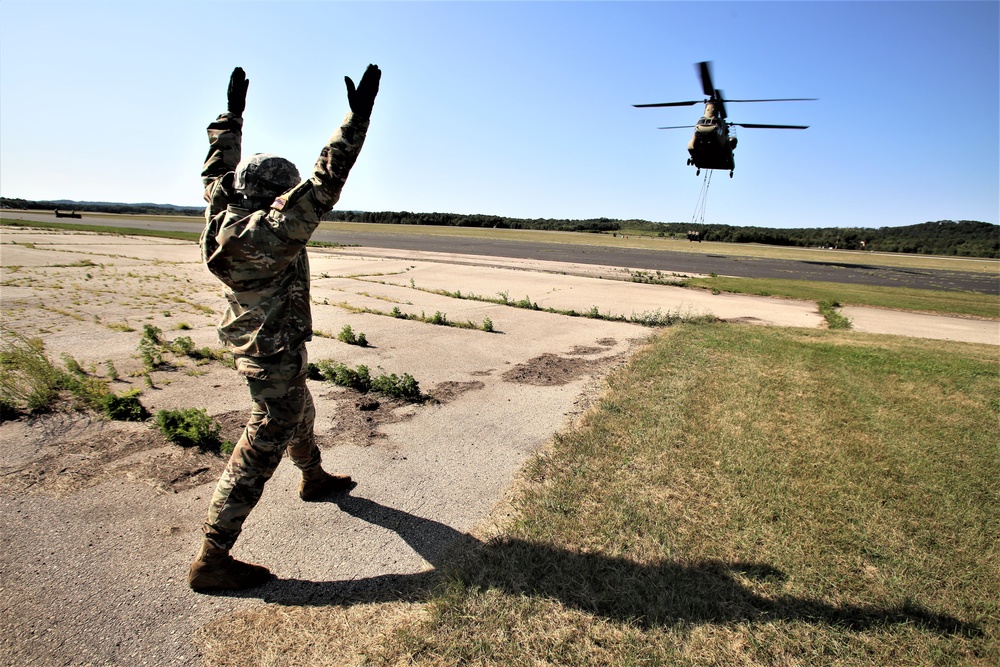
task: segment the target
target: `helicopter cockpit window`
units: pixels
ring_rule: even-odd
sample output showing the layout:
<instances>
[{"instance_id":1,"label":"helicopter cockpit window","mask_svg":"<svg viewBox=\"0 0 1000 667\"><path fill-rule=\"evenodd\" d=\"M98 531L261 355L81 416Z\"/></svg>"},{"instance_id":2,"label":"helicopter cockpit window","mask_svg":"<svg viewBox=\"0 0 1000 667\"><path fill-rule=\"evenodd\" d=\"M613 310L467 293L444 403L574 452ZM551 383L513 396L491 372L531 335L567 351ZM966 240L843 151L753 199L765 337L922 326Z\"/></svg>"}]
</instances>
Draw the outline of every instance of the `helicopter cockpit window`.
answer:
<instances>
[{"instance_id":1,"label":"helicopter cockpit window","mask_svg":"<svg viewBox=\"0 0 1000 667\"><path fill-rule=\"evenodd\" d=\"M699 120L698 125L705 125L709 126L715 124L715 119L713 118L703 117Z\"/></svg>"}]
</instances>

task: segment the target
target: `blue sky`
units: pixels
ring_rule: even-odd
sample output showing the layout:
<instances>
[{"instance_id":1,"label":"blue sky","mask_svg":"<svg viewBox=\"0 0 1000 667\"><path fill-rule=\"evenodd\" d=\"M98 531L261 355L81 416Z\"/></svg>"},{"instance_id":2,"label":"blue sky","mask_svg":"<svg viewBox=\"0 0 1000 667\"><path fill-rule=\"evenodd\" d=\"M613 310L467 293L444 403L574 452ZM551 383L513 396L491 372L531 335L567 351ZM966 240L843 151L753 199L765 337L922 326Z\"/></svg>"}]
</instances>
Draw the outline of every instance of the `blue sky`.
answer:
<instances>
[{"instance_id":1,"label":"blue sky","mask_svg":"<svg viewBox=\"0 0 1000 667\"><path fill-rule=\"evenodd\" d=\"M251 80L245 117L244 153L274 152L293 160L305 173L348 108L342 76L359 78L369 61L382 67L383 77L368 139L337 208L493 214L527 218L608 218L691 222L704 178L685 164L689 130L657 130L657 126L694 124L702 107L635 109L632 104L702 98L694 62L713 60L715 85L732 98L817 97L815 102L728 105L730 121L810 125L805 131L737 129L736 176L714 171L705 214L705 222L776 227L895 226L944 219L971 219L997 223L1000 206L1000 2L188 2L3 0L0 4L0 195L12 197L201 205L199 170L207 147L204 127L225 108L228 74L239 64Z\"/></svg>"}]
</instances>

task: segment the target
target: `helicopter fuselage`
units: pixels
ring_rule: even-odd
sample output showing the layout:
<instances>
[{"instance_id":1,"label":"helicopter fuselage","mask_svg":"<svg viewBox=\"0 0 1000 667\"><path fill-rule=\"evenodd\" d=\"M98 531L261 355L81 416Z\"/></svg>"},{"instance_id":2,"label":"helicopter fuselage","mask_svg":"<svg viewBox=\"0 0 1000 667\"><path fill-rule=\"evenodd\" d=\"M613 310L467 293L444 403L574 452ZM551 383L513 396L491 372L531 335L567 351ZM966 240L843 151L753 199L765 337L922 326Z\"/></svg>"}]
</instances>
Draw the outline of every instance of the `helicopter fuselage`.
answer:
<instances>
[{"instance_id":1,"label":"helicopter fuselage","mask_svg":"<svg viewBox=\"0 0 1000 667\"><path fill-rule=\"evenodd\" d=\"M698 170L703 169L733 170L735 166L733 151L737 144L737 138L730 135L728 125L725 121L716 117L714 105L707 103L704 116L696 123L694 135L688 145L690 157L688 164L693 164Z\"/></svg>"}]
</instances>

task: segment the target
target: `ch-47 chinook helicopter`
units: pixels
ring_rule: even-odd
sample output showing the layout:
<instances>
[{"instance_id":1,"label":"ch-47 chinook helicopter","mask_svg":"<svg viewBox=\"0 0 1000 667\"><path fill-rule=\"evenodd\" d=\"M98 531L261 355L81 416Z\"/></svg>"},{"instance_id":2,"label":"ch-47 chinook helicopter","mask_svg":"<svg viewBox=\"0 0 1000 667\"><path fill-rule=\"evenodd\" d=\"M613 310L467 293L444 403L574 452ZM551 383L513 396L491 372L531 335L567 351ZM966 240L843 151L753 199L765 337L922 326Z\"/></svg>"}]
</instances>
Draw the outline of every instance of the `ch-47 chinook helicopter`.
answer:
<instances>
[{"instance_id":1,"label":"ch-47 chinook helicopter","mask_svg":"<svg viewBox=\"0 0 1000 667\"><path fill-rule=\"evenodd\" d=\"M696 166L696 176L703 169L729 170L731 178L735 166L733 152L737 144L737 138L729 133L729 127L784 129L805 129L809 126L741 123L727 122L725 103L732 102L759 102L810 101L818 98L795 98L740 100L731 100L725 99L722 91L714 88L711 76L710 62L701 62L696 65L699 73L704 93L709 99L701 100L632 105L639 108L658 107L688 106L704 103L705 109L702 118L694 125L661 127L657 129L681 129L695 127L695 132L688 146L689 157L686 164Z\"/></svg>"}]
</instances>

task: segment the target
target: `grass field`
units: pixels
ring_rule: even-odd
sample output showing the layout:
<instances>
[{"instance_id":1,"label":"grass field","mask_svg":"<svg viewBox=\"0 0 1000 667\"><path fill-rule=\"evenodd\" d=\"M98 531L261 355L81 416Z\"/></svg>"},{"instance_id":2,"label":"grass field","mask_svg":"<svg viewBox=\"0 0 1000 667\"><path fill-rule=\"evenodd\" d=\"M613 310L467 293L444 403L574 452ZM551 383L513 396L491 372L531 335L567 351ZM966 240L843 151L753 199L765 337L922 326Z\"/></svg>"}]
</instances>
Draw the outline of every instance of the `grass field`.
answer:
<instances>
[{"instance_id":1,"label":"grass field","mask_svg":"<svg viewBox=\"0 0 1000 667\"><path fill-rule=\"evenodd\" d=\"M266 655L280 655L286 665L994 665L1000 663L1000 450L1000 379L996 348L826 331L703 324L669 328L609 379L606 392L573 430L563 433L529 466L508 520L492 539L471 541L456 559L438 564L442 577L398 600L322 607L272 605L209 625L201 639L211 665L267 664Z\"/></svg>"}]
</instances>

